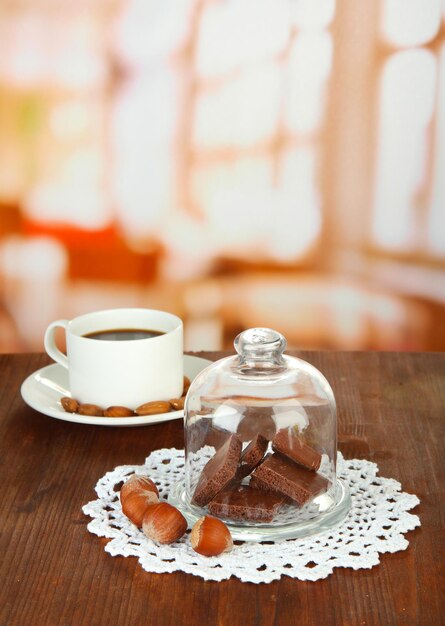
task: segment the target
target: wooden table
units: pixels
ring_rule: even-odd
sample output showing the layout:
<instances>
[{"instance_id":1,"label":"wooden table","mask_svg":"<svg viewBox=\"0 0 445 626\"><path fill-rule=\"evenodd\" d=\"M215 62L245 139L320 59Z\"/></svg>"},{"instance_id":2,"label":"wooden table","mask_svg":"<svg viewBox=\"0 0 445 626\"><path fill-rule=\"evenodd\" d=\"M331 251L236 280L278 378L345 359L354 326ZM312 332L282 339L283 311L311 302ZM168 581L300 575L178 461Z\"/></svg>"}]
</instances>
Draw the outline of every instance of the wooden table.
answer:
<instances>
[{"instance_id":1,"label":"wooden table","mask_svg":"<svg viewBox=\"0 0 445 626\"><path fill-rule=\"evenodd\" d=\"M135 558L112 557L103 550L105 540L88 533L81 506L96 496L93 489L97 479L118 464L141 464L150 451L162 447L183 447L182 420L139 428L115 428L74 424L44 416L25 406L19 394L20 384L27 375L49 362L45 355L1 355L0 360L0 436L2 483L1 506L1 573L0 626L80 625L237 625L341 625L445 624L444 582L445 470L445 355L437 354L313 352L299 354L326 374L335 391L339 411L339 443L346 457L367 458L379 464L381 475L401 480L404 490L419 495L421 504L416 510L423 526L407 534L410 544L406 551L381 556L381 564L370 570L337 569L329 578L316 582L303 582L285 577L270 584L255 585L234 579L218 583L183 574L150 574L143 571ZM200 353L213 359L221 355Z\"/></svg>"}]
</instances>

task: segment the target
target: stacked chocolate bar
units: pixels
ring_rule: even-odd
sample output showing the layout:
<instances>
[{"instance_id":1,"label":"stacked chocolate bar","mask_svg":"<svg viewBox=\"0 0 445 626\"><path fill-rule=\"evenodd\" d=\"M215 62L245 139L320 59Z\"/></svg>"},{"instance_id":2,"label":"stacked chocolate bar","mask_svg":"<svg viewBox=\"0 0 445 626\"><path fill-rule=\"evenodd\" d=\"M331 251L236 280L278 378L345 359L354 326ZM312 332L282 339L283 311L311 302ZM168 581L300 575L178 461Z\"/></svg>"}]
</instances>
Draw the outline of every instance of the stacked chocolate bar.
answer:
<instances>
[{"instance_id":1,"label":"stacked chocolate bar","mask_svg":"<svg viewBox=\"0 0 445 626\"><path fill-rule=\"evenodd\" d=\"M269 442L263 435L257 434L243 451L239 436L231 434L203 469L193 495L192 503L202 507L208 506L209 511L216 516L242 521L271 522L285 501L301 506L328 489L329 481L318 473L321 461L321 454L311 446L304 442L294 428L290 427L279 430L272 439L272 453L266 454ZM248 475L252 476L248 485L240 484Z\"/></svg>"}]
</instances>

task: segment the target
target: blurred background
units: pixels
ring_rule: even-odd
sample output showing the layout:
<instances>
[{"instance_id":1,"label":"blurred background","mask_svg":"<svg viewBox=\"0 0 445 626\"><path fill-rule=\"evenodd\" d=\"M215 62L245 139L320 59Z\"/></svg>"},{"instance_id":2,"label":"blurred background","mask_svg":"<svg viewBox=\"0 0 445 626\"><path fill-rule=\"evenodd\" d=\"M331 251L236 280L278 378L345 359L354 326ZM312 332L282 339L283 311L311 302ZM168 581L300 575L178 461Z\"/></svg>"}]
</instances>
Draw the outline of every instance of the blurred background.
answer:
<instances>
[{"instance_id":1,"label":"blurred background","mask_svg":"<svg viewBox=\"0 0 445 626\"><path fill-rule=\"evenodd\" d=\"M445 350L445 0L55 0L2 0L0 4L0 352L42 350L42 336L49 321L107 307L139 306L169 310L184 318L186 349L227 349L238 331L256 325L275 327L285 334L291 347L400 350Z\"/></svg>"}]
</instances>

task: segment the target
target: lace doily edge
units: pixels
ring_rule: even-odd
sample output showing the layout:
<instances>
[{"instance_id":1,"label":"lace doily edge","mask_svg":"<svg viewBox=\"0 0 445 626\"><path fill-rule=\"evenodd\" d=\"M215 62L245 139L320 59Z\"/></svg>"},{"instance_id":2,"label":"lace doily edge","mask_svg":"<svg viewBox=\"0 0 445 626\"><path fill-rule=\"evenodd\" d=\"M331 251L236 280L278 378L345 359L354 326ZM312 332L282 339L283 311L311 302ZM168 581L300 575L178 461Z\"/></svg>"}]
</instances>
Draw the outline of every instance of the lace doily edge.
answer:
<instances>
[{"instance_id":1,"label":"lace doily edge","mask_svg":"<svg viewBox=\"0 0 445 626\"><path fill-rule=\"evenodd\" d=\"M238 578L241 582L264 583L269 583L280 579L283 575L293 579L312 582L324 579L331 575L335 569L350 568L356 571L363 569L372 569L381 563L380 554L394 553L406 550L409 546L409 542L401 533L410 532L421 525L419 516L408 512L420 503L420 499L412 494L405 494L411 496L409 506L402 513L398 526L398 534L392 537L392 543L386 540L374 551L369 554L365 563L362 555L355 563L356 557L352 557L346 562L344 555L342 564L334 562L321 573L319 569L311 575L311 568L303 572L301 567L294 570L290 569L284 574L279 571L258 572L258 576L250 569L244 577L242 572L233 573L224 571L222 567L215 569L215 565L219 565L218 557L210 558L197 556L200 562L200 570L197 572L195 564L179 563L172 561L166 561L148 552L140 555L141 546L134 545L134 549L124 556L133 556L137 558L142 568L149 573L167 573L182 572L202 578L207 581L219 582L232 578ZM96 506L97 500L88 503L81 508L84 514L95 518L86 525L91 534L111 540L105 546L105 551L111 556L123 556L115 542L121 538L126 538L127 534L109 526L105 530L99 525L100 521L97 515ZM135 535L140 532L135 526ZM203 575L203 569L208 572Z\"/></svg>"}]
</instances>

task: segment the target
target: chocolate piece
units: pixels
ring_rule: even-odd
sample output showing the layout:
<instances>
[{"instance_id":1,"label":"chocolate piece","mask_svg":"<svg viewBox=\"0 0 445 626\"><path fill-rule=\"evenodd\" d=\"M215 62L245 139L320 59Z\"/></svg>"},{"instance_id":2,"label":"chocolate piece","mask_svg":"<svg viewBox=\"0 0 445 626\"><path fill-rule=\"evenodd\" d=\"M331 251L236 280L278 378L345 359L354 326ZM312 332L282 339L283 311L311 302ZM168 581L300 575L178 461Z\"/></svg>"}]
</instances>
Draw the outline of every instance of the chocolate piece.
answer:
<instances>
[{"instance_id":1,"label":"chocolate piece","mask_svg":"<svg viewBox=\"0 0 445 626\"><path fill-rule=\"evenodd\" d=\"M265 460L254 470L252 476L258 478L270 488L288 496L299 504L302 505L312 498L327 490L330 482L322 476L299 465L287 458L276 453L267 456Z\"/></svg>"},{"instance_id":2,"label":"chocolate piece","mask_svg":"<svg viewBox=\"0 0 445 626\"><path fill-rule=\"evenodd\" d=\"M213 447L217 449L225 443L229 439L231 435L230 431L216 427L217 426L212 425L211 420L208 420L208 425L207 425L203 443L203 445L208 445Z\"/></svg>"},{"instance_id":3,"label":"chocolate piece","mask_svg":"<svg viewBox=\"0 0 445 626\"><path fill-rule=\"evenodd\" d=\"M252 475L249 482L249 486L253 488L261 490L270 493L280 493L275 489L271 487L265 482L258 477L259 476Z\"/></svg>"},{"instance_id":4,"label":"chocolate piece","mask_svg":"<svg viewBox=\"0 0 445 626\"><path fill-rule=\"evenodd\" d=\"M282 494L268 485L268 484L256 476L252 475L249 482L249 486L255 489L260 490L264 492L282 495L285 499L285 503L289 505L296 505L295 501L294 501L289 497Z\"/></svg>"},{"instance_id":5,"label":"chocolate piece","mask_svg":"<svg viewBox=\"0 0 445 626\"><path fill-rule=\"evenodd\" d=\"M232 433L228 431L218 429L213 427L211 418L207 417L207 412L204 417L197 411L189 413L187 433L187 440L186 444L189 452L196 452L206 445L213 447L216 451L225 443Z\"/></svg>"},{"instance_id":6,"label":"chocolate piece","mask_svg":"<svg viewBox=\"0 0 445 626\"><path fill-rule=\"evenodd\" d=\"M271 522L286 498L282 495L277 493L268 493L264 491L247 486L242 485L226 489L219 493L208 505L209 510L213 515L241 521L244 520L250 521Z\"/></svg>"},{"instance_id":7,"label":"chocolate piece","mask_svg":"<svg viewBox=\"0 0 445 626\"><path fill-rule=\"evenodd\" d=\"M199 506L205 506L220 491L225 488L234 477L237 469L240 458L242 446L241 442L236 435L231 435L225 443L207 463L203 469L199 479L191 502Z\"/></svg>"},{"instance_id":8,"label":"chocolate piece","mask_svg":"<svg viewBox=\"0 0 445 626\"><path fill-rule=\"evenodd\" d=\"M258 432L259 434L271 441L276 431L276 425L274 420L271 415L271 410L270 406L266 407L256 407L248 406L245 410L243 416L238 425L237 432L242 441L249 441L253 439Z\"/></svg>"},{"instance_id":9,"label":"chocolate piece","mask_svg":"<svg viewBox=\"0 0 445 626\"><path fill-rule=\"evenodd\" d=\"M268 440L258 433L241 454L240 463L235 476L236 480L241 480L251 473L256 466L260 463L263 458L268 446Z\"/></svg>"},{"instance_id":10,"label":"chocolate piece","mask_svg":"<svg viewBox=\"0 0 445 626\"><path fill-rule=\"evenodd\" d=\"M294 427L280 429L276 434L272 442L272 447L274 451L279 452L299 464L311 470L316 471L319 469L321 462L321 454L316 450L302 440L298 435Z\"/></svg>"}]
</instances>

